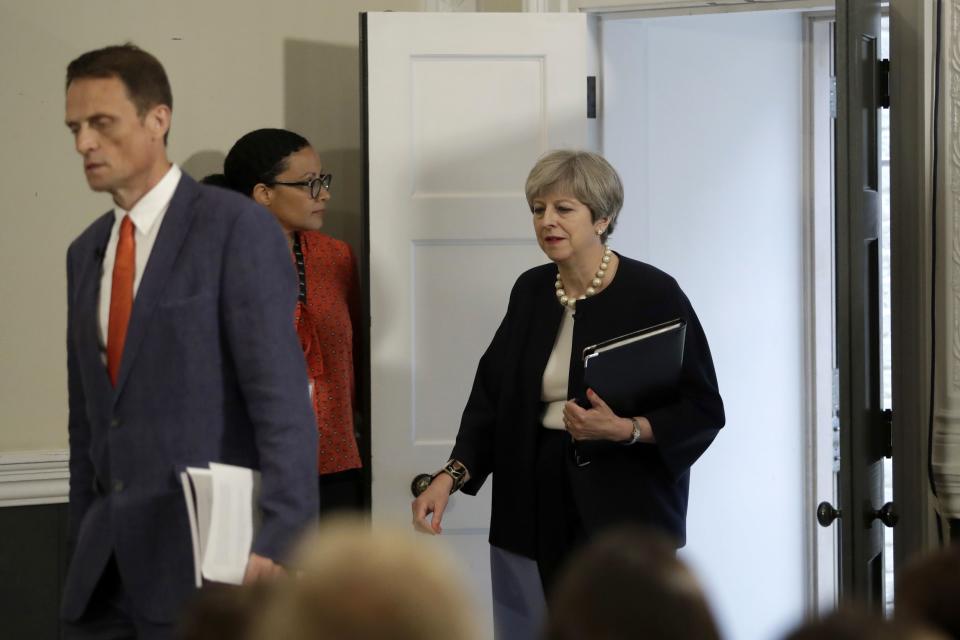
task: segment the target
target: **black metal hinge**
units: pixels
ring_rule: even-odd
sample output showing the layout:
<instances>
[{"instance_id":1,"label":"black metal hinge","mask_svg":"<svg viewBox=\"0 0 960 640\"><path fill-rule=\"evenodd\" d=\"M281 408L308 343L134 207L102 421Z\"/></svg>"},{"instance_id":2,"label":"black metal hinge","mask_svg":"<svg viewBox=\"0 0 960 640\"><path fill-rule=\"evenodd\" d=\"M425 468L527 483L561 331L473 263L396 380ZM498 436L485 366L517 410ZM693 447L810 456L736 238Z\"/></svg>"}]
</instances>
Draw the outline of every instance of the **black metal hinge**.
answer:
<instances>
[{"instance_id":1,"label":"black metal hinge","mask_svg":"<svg viewBox=\"0 0 960 640\"><path fill-rule=\"evenodd\" d=\"M587 119L596 119L597 115L596 112L596 76L587 76Z\"/></svg>"},{"instance_id":2,"label":"black metal hinge","mask_svg":"<svg viewBox=\"0 0 960 640\"><path fill-rule=\"evenodd\" d=\"M883 443L883 454L885 458L892 458L893 449L892 438L892 426L893 418L891 409L885 409L882 413Z\"/></svg>"},{"instance_id":3,"label":"black metal hinge","mask_svg":"<svg viewBox=\"0 0 960 640\"><path fill-rule=\"evenodd\" d=\"M877 82L879 107L885 109L890 109L890 59L883 59L878 62L877 71L878 75Z\"/></svg>"}]
</instances>

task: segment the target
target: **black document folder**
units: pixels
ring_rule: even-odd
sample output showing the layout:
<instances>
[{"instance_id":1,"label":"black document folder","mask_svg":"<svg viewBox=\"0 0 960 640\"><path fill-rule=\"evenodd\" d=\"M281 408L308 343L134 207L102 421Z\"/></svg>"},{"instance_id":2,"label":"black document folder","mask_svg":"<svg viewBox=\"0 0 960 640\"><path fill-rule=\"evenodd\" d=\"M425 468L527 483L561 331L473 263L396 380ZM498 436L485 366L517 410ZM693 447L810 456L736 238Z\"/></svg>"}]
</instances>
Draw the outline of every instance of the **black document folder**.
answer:
<instances>
[{"instance_id":1,"label":"black document folder","mask_svg":"<svg viewBox=\"0 0 960 640\"><path fill-rule=\"evenodd\" d=\"M633 332L586 348L583 353L585 387L592 389L621 417L641 416L644 412L672 401L676 396L682 365L686 327L685 321L677 319ZM589 401L579 401L582 406L590 407Z\"/></svg>"}]
</instances>

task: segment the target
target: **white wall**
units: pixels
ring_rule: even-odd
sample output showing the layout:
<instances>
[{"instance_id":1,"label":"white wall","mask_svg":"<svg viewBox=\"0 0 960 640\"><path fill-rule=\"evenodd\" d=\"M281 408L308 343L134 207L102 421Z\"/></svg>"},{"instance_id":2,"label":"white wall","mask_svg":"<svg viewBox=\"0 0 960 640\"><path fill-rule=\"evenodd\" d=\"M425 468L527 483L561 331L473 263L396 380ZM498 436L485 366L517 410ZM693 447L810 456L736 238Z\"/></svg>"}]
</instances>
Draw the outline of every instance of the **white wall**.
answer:
<instances>
[{"instance_id":1,"label":"white wall","mask_svg":"<svg viewBox=\"0 0 960 640\"><path fill-rule=\"evenodd\" d=\"M258 127L275 126L297 129L315 144L326 167L335 174L327 231L356 244L360 237L360 161L358 12L366 10L418 10L421 0L318 2L310 0L203 0L169 0L161 4L139 0L85 0L81 2L33 0L0 3L0 184L2 188L0 254L0 452L65 448L66 442L65 301L65 250L70 241L111 204L107 196L90 193L63 119L65 67L70 60L89 49L130 40L156 55L165 66L173 87L174 111L169 151L172 159L198 178L219 168L223 155L240 135Z\"/></svg>"},{"instance_id":2,"label":"white wall","mask_svg":"<svg viewBox=\"0 0 960 640\"><path fill-rule=\"evenodd\" d=\"M761 12L638 20L606 20L601 27L604 58L603 150L625 179L626 202L612 246L670 272L687 292L708 334L727 414L727 425L692 472L687 547L683 553L703 578L727 637L743 640L775 637L802 615L805 593L803 499L803 332L801 309L801 187L802 63L801 16L797 13Z\"/></svg>"}]
</instances>

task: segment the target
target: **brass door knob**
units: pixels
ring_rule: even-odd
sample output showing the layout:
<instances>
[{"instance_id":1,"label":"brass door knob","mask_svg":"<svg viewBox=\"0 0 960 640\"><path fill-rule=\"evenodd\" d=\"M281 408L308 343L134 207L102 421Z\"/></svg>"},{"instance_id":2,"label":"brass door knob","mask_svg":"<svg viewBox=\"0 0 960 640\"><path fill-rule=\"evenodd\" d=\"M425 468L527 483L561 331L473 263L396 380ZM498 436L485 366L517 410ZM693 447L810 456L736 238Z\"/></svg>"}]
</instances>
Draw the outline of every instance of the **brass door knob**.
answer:
<instances>
[{"instance_id":1,"label":"brass door knob","mask_svg":"<svg viewBox=\"0 0 960 640\"><path fill-rule=\"evenodd\" d=\"M411 493L416 498L426 490L432 482L433 478L432 474L422 473L414 477L411 483Z\"/></svg>"}]
</instances>

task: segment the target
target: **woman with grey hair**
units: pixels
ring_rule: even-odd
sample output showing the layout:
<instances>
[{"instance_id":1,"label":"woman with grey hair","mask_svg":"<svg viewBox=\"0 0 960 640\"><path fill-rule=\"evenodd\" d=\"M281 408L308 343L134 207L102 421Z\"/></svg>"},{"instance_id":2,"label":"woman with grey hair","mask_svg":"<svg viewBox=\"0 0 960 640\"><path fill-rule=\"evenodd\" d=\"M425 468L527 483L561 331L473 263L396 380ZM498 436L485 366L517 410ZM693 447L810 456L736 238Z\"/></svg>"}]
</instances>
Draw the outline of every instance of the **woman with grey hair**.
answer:
<instances>
[{"instance_id":1,"label":"woman with grey hair","mask_svg":"<svg viewBox=\"0 0 960 640\"><path fill-rule=\"evenodd\" d=\"M632 523L658 529L683 546L690 469L724 424L724 413L707 340L690 302L672 277L654 267L611 251L606 245L623 202L623 186L614 168L601 156L586 152L561 150L546 154L535 164L525 183L537 243L551 262L523 273L513 287L505 317L480 362L450 459L412 505L415 528L437 534L450 493L459 490L475 496L488 475L493 474L490 536L495 622L499 638L534 638L544 613L544 600L570 553L600 531L617 524ZM583 388L583 348L676 318L686 321L686 338L678 391L651 404L641 415L618 415L591 389ZM659 362L636 362L637 369L662 366ZM572 398L586 398L590 408L581 407Z\"/></svg>"}]
</instances>

